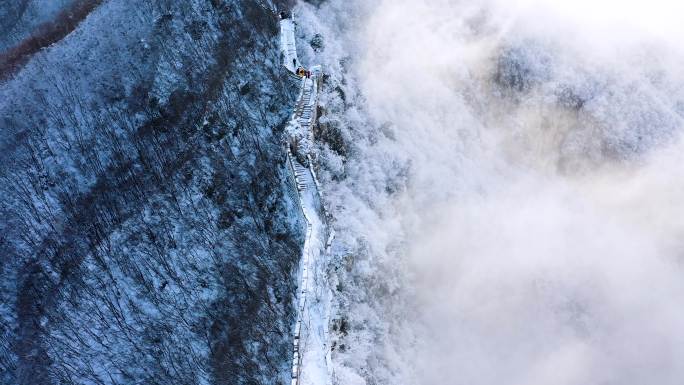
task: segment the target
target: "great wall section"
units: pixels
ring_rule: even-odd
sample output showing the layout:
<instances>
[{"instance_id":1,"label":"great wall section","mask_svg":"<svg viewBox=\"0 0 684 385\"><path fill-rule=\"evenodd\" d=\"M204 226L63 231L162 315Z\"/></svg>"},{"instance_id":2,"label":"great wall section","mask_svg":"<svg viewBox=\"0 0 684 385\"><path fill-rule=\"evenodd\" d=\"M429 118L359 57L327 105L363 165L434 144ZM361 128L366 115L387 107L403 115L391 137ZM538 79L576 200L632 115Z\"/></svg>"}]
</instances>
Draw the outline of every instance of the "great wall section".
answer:
<instances>
[{"instance_id":1,"label":"great wall section","mask_svg":"<svg viewBox=\"0 0 684 385\"><path fill-rule=\"evenodd\" d=\"M298 280L296 319L293 335L292 385L332 385L334 376L331 363L331 350L328 341L328 327L330 315L330 298L332 294L328 288L325 269L327 256L334 234L329 222L329 216L322 202L320 186L315 171L312 159L313 127L316 121L317 104L322 71L320 66L305 67L301 64L297 55L294 16L280 15L280 38L282 63L289 76L296 76L300 84L300 92L287 128L287 164L296 187L299 205L306 222L306 234L301 256Z\"/></svg>"}]
</instances>

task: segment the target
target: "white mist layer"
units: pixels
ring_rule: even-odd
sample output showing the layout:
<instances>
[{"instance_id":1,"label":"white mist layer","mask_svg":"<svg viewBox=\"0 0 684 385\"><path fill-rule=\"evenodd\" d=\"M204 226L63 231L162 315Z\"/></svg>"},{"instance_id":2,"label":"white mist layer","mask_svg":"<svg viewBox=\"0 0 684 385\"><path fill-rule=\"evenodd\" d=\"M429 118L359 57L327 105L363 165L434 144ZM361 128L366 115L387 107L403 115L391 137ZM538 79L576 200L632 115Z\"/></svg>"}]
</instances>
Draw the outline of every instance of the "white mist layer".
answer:
<instances>
[{"instance_id":1,"label":"white mist layer","mask_svg":"<svg viewBox=\"0 0 684 385\"><path fill-rule=\"evenodd\" d=\"M355 54L351 72L363 97L368 122L382 122L378 137L364 142L356 132L375 127L347 111L348 136L357 140L354 156L348 160L345 182L329 181L331 201L336 202L341 241L366 253L357 264L358 282L371 285L357 305L346 305L352 321L351 353L345 357L344 383L445 384L681 384L684 380L684 197L684 148L680 140L684 102L683 51L676 42L684 35L678 19L684 6L667 1L432 1L386 0L372 4L334 3L320 11L322 21L334 11L354 27L345 29L342 45ZM401 186L386 195L378 186L388 180ZM381 285L375 280L387 280L387 299L375 299ZM394 335L369 338L367 329L383 330ZM345 22L328 21L329 35Z\"/></svg>"}]
</instances>

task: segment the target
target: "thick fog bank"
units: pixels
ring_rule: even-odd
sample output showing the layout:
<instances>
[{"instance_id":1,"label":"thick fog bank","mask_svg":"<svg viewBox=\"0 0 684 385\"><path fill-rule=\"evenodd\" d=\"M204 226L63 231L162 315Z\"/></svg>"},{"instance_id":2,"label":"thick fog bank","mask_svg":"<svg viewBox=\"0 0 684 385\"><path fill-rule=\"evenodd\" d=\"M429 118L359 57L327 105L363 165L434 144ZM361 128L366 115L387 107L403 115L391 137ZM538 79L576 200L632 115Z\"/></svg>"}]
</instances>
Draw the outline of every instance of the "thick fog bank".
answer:
<instances>
[{"instance_id":1,"label":"thick fog bank","mask_svg":"<svg viewBox=\"0 0 684 385\"><path fill-rule=\"evenodd\" d=\"M684 106L681 37L683 31L675 19L682 7L669 2L611 1L425 1L389 0L372 3L329 3L312 12L328 40L325 52L316 54L333 69L332 82L338 86L323 103L330 112L322 121L339 129L349 148L327 151L329 198L337 207L338 253L346 272L335 274L347 287L338 288L340 317L351 324L339 339L346 349L336 352L342 383L488 384L676 384L684 381L684 330L682 249L684 172L680 136Z\"/></svg>"}]
</instances>

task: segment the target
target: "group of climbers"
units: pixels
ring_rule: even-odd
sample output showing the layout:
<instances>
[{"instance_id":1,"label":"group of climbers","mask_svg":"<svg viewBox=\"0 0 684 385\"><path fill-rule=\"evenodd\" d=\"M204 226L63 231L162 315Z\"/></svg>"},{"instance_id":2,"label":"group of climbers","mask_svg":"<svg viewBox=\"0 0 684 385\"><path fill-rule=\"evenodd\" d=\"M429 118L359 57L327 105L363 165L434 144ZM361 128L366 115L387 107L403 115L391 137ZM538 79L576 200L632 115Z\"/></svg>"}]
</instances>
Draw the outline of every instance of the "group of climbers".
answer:
<instances>
[{"instance_id":1,"label":"group of climbers","mask_svg":"<svg viewBox=\"0 0 684 385\"><path fill-rule=\"evenodd\" d=\"M301 77L311 78L311 71L304 69L306 68L300 67L299 67L296 72L297 75Z\"/></svg>"},{"instance_id":2,"label":"group of climbers","mask_svg":"<svg viewBox=\"0 0 684 385\"><path fill-rule=\"evenodd\" d=\"M295 72L297 76L303 77L310 78L312 73L310 72L312 71L307 70L303 67L299 66L298 68L297 64L297 60L293 58L292 62L294 68L297 68Z\"/></svg>"}]
</instances>

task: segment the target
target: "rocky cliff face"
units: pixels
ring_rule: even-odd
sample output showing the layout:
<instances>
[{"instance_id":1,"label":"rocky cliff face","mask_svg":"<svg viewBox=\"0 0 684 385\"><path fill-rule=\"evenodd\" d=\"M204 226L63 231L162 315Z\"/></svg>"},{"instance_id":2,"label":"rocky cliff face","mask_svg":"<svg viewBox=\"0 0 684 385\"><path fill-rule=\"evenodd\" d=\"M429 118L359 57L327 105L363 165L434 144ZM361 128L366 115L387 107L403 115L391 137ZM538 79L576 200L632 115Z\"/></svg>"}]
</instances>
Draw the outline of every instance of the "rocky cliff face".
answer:
<instances>
[{"instance_id":1,"label":"rocky cliff face","mask_svg":"<svg viewBox=\"0 0 684 385\"><path fill-rule=\"evenodd\" d=\"M296 267L302 238L302 224L284 166L281 132L297 89L279 70L277 20L271 10L288 6L283 2L199 0L159 2L111 0L98 5L68 36L34 54L0 86L1 163L0 282L0 384L275 384L289 382L290 340ZM16 5L3 14L17 13Z\"/></svg>"}]
</instances>

